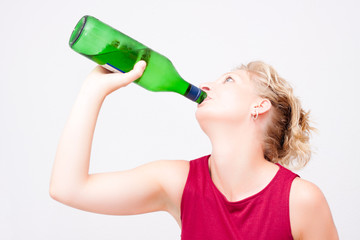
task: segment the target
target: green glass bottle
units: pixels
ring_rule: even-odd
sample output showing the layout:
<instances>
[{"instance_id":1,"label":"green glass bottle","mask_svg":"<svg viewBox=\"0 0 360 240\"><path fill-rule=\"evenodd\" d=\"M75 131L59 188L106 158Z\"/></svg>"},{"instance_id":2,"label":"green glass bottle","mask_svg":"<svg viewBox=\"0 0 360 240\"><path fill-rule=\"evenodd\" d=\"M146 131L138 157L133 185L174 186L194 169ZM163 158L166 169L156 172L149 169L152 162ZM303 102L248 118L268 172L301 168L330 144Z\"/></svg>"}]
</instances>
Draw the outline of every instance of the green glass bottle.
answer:
<instances>
[{"instance_id":1,"label":"green glass bottle","mask_svg":"<svg viewBox=\"0 0 360 240\"><path fill-rule=\"evenodd\" d=\"M185 81L178 73L169 59L117 30L106 24L91 16L83 16L75 27L70 37L69 44L72 49L111 71L129 72L138 61L143 60L147 61L147 66L141 78L137 79L135 83L151 91L166 91L175 92L180 94L195 102L200 103L206 98L206 93L193 85Z\"/></svg>"}]
</instances>

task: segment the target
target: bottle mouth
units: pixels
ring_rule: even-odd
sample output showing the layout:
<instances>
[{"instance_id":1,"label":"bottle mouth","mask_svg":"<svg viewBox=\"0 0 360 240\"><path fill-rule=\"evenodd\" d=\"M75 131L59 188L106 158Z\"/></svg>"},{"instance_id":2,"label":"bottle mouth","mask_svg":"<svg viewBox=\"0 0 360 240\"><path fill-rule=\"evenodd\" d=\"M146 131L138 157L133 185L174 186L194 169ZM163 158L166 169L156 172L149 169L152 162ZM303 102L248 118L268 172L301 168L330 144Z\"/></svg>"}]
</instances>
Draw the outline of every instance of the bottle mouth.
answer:
<instances>
[{"instance_id":1,"label":"bottle mouth","mask_svg":"<svg viewBox=\"0 0 360 240\"><path fill-rule=\"evenodd\" d=\"M80 19L72 32L69 42L70 47L74 47L73 46L79 38L81 34L82 33L86 23L87 19L88 16L85 16Z\"/></svg>"},{"instance_id":2,"label":"bottle mouth","mask_svg":"<svg viewBox=\"0 0 360 240\"><path fill-rule=\"evenodd\" d=\"M201 104L207 97L207 96L206 92L202 91L201 92L201 93L199 97L196 102L199 104Z\"/></svg>"},{"instance_id":3,"label":"bottle mouth","mask_svg":"<svg viewBox=\"0 0 360 240\"><path fill-rule=\"evenodd\" d=\"M200 104L207 96L207 94L199 88L194 86L195 85L189 84L189 86L187 90L186 91L184 96L191 100Z\"/></svg>"}]
</instances>

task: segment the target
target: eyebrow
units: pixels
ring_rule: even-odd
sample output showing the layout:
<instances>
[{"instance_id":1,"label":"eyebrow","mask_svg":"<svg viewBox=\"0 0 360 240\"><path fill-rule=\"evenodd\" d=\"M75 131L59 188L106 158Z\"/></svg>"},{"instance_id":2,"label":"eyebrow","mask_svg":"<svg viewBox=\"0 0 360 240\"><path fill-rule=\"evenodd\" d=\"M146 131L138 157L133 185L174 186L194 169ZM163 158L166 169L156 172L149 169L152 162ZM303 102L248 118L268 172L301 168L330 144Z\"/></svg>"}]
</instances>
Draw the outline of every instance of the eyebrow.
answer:
<instances>
[{"instance_id":1,"label":"eyebrow","mask_svg":"<svg viewBox=\"0 0 360 240\"><path fill-rule=\"evenodd\" d=\"M240 79L249 83L251 83L251 79L249 75L249 72L242 70L238 70L243 72L243 74L240 74L234 71L231 73L233 73L238 76L239 76Z\"/></svg>"}]
</instances>

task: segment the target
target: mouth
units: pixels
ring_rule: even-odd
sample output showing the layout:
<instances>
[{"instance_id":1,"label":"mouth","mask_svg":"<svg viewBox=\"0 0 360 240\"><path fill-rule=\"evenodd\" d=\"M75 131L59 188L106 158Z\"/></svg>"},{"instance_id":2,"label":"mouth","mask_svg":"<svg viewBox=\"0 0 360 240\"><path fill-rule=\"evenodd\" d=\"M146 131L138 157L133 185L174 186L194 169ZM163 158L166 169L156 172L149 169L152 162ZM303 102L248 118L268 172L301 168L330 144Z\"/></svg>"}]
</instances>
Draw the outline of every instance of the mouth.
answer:
<instances>
[{"instance_id":1,"label":"mouth","mask_svg":"<svg viewBox=\"0 0 360 240\"><path fill-rule=\"evenodd\" d=\"M212 99L211 97L207 96L202 102L202 103L197 106L199 107L203 105L207 102Z\"/></svg>"}]
</instances>

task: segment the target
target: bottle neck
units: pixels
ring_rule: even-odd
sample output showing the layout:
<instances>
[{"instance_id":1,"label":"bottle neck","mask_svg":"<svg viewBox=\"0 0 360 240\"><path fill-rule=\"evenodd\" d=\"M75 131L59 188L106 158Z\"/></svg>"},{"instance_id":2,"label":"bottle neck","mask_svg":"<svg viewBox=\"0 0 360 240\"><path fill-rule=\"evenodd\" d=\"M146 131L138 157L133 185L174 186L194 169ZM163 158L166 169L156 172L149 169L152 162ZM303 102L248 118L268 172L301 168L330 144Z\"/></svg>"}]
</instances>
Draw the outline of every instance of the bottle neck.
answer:
<instances>
[{"instance_id":1,"label":"bottle neck","mask_svg":"<svg viewBox=\"0 0 360 240\"><path fill-rule=\"evenodd\" d=\"M206 93L202 91L202 90L195 86L191 84L189 84L189 86L184 95L186 97L191 100L195 102L200 103L206 98Z\"/></svg>"}]
</instances>

